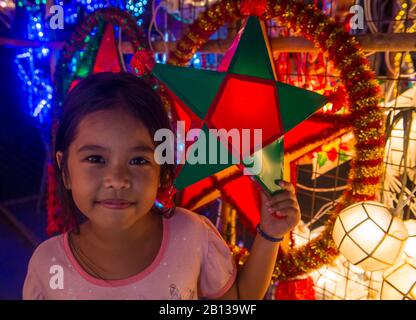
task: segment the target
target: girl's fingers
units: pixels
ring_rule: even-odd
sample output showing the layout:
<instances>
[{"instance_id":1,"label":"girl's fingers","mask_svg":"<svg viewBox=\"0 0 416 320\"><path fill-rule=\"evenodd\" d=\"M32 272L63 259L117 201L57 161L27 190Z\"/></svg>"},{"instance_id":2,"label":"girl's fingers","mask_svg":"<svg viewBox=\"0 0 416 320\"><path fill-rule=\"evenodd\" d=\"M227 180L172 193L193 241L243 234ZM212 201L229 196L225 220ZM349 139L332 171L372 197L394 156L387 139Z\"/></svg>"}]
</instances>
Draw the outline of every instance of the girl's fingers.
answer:
<instances>
[{"instance_id":1,"label":"girl's fingers","mask_svg":"<svg viewBox=\"0 0 416 320\"><path fill-rule=\"evenodd\" d=\"M272 203L269 207L268 205L268 210L269 212L278 211L284 211L284 209L289 208L293 208L298 209L298 204L296 200L292 199L286 199L286 200L278 202Z\"/></svg>"},{"instance_id":2,"label":"girl's fingers","mask_svg":"<svg viewBox=\"0 0 416 320\"><path fill-rule=\"evenodd\" d=\"M295 191L293 185L289 182L288 182L281 180L276 180L274 181L282 187L283 191L278 193L277 194L272 196L268 193L262 188L255 184L255 188L260 192L262 199L266 198L269 200L276 198L284 198L288 196L286 195L295 195Z\"/></svg>"},{"instance_id":3,"label":"girl's fingers","mask_svg":"<svg viewBox=\"0 0 416 320\"><path fill-rule=\"evenodd\" d=\"M286 220L288 224L292 226L296 226L299 223L300 219L300 215L298 211L296 211L292 214L287 216Z\"/></svg>"},{"instance_id":4,"label":"girl's fingers","mask_svg":"<svg viewBox=\"0 0 416 320\"><path fill-rule=\"evenodd\" d=\"M291 207L284 207L286 208L281 208L283 209L268 211L272 214L274 214L278 216L285 216L287 217L299 215L298 214L299 211L295 208Z\"/></svg>"},{"instance_id":5,"label":"girl's fingers","mask_svg":"<svg viewBox=\"0 0 416 320\"><path fill-rule=\"evenodd\" d=\"M293 193L295 192L293 184L289 182L282 180L281 179L278 183L280 187L281 187L285 190L289 191L289 192Z\"/></svg>"},{"instance_id":6,"label":"girl's fingers","mask_svg":"<svg viewBox=\"0 0 416 320\"><path fill-rule=\"evenodd\" d=\"M267 200L266 205L269 205L276 202L283 201L288 198L290 198L290 193L288 191L284 191L268 198L268 202Z\"/></svg>"},{"instance_id":7,"label":"girl's fingers","mask_svg":"<svg viewBox=\"0 0 416 320\"><path fill-rule=\"evenodd\" d=\"M281 214L280 212L272 213L272 217L278 220L283 220L290 226L294 226L299 222L300 218L300 216L297 210L293 208L287 208L284 213L282 212Z\"/></svg>"},{"instance_id":8,"label":"girl's fingers","mask_svg":"<svg viewBox=\"0 0 416 320\"><path fill-rule=\"evenodd\" d=\"M300 220L300 210L295 193L293 185L291 183L284 181L279 181L279 185L285 190L273 196L261 192L261 196L263 205L262 215L261 219L266 222L271 224L272 228L277 228L281 232L285 231L285 233L293 228Z\"/></svg>"},{"instance_id":9,"label":"girl's fingers","mask_svg":"<svg viewBox=\"0 0 416 320\"><path fill-rule=\"evenodd\" d=\"M266 203L266 204L271 201L272 197L263 190L260 190L260 194L262 203Z\"/></svg>"},{"instance_id":10,"label":"girl's fingers","mask_svg":"<svg viewBox=\"0 0 416 320\"><path fill-rule=\"evenodd\" d=\"M285 201L289 199L296 201L296 196L288 191L284 191L284 192L277 194L270 198L266 201L266 206L271 206L277 204L277 203Z\"/></svg>"}]
</instances>

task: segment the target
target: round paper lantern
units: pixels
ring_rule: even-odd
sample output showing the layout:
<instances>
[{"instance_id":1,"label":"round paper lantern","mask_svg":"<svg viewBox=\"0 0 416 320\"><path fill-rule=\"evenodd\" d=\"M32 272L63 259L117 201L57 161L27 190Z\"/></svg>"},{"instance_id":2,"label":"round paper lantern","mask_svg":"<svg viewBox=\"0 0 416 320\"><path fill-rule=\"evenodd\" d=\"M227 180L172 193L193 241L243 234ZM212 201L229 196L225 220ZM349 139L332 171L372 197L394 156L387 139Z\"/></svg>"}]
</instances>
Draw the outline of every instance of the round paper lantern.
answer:
<instances>
[{"instance_id":1,"label":"round paper lantern","mask_svg":"<svg viewBox=\"0 0 416 320\"><path fill-rule=\"evenodd\" d=\"M337 270L334 266L332 269L328 266L325 266L320 269L315 271L311 274L312 279L314 280L315 286L314 286L316 298L318 300L344 300L345 291L346 283L346 278L344 274L342 274L340 270Z\"/></svg>"},{"instance_id":2,"label":"round paper lantern","mask_svg":"<svg viewBox=\"0 0 416 320\"><path fill-rule=\"evenodd\" d=\"M397 176L401 175L406 170L410 179L416 182L416 171L409 168L414 168L416 164L416 157L410 155L416 154L416 113L413 113L411 122L407 149L406 151L408 155L405 164L404 161L404 151L405 131L403 125L403 119L400 119L394 126L386 143L386 149L385 162L389 171L394 175Z\"/></svg>"},{"instance_id":3,"label":"round paper lantern","mask_svg":"<svg viewBox=\"0 0 416 320\"><path fill-rule=\"evenodd\" d=\"M408 232L408 238L405 245L404 249L404 253L406 257L409 257L416 258L416 220L412 219L404 221L404 223Z\"/></svg>"},{"instance_id":4,"label":"round paper lantern","mask_svg":"<svg viewBox=\"0 0 416 320\"><path fill-rule=\"evenodd\" d=\"M369 284L364 271L360 268L354 266L341 255L332 263L310 274L315 284L314 288L315 290L315 295L317 300L362 300L367 298L369 291L368 286Z\"/></svg>"},{"instance_id":5,"label":"round paper lantern","mask_svg":"<svg viewBox=\"0 0 416 320\"><path fill-rule=\"evenodd\" d=\"M375 271L382 270L393 265L400 255L403 250L405 242L408 236L406 228L402 220L392 216L387 207L380 203L372 201L358 203L350 206L341 211L335 222L332 236L340 252L353 264L358 266L367 271Z\"/></svg>"},{"instance_id":6,"label":"round paper lantern","mask_svg":"<svg viewBox=\"0 0 416 320\"><path fill-rule=\"evenodd\" d=\"M392 267L387 269L383 274L383 279L381 291L381 300L416 300L416 259L409 257L402 260L396 264Z\"/></svg>"}]
</instances>

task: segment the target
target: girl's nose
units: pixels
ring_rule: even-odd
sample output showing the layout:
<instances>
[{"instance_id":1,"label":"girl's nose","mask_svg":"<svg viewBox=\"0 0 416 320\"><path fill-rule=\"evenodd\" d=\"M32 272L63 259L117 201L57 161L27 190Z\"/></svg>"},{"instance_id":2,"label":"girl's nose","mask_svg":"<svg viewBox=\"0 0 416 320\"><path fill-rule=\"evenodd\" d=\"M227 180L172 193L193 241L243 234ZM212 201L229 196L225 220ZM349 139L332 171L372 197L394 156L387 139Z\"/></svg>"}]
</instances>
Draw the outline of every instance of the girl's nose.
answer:
<instances>
[{"instance_id":1,"label":"girl's nose","mask_svg":"<svg viewBox=\"0 0 416 320\"><path fill-rule=\"evenodd\" d=\"M105 176L104 180L104 184L105 188L122 189L126 189L131 188L131 179L129 171L126 167L127 166L117 165L119 166L114 166L109 168Z\"/></svg>"}]
</instances>

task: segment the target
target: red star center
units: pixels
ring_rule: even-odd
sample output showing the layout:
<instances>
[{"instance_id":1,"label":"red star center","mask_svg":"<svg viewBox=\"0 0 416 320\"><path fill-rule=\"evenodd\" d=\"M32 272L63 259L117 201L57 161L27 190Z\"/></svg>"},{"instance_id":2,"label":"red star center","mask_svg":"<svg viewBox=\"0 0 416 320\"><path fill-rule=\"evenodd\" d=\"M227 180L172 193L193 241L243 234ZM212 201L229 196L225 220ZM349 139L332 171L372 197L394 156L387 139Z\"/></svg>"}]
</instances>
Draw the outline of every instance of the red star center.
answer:
<instances>
[{"instance_id":1,"label":"red star center","mask_svg":"<svg viewBox=\"0 0 416 320\"><path fill-rule=\"evenodd\" d=\"M278 101L277 89L274 81L242 75L228 74L224 80L218 93L210 109L206 118L207 125L212 129L224 128L228 133L231 129L239 131L240 142L242 142L242 129L250 129L250 154L266 146L281 136L284 132L281 122ZM243 155L244 149L240 145L240 150L236 150L234 145L229 142L226 136L220 135L223 142L228 143L228 149L237 158L241 159L248 154ZM262 139L260 144L255 145L253 138L254 129L262 129Z\"/></svg>"}]
</instances>

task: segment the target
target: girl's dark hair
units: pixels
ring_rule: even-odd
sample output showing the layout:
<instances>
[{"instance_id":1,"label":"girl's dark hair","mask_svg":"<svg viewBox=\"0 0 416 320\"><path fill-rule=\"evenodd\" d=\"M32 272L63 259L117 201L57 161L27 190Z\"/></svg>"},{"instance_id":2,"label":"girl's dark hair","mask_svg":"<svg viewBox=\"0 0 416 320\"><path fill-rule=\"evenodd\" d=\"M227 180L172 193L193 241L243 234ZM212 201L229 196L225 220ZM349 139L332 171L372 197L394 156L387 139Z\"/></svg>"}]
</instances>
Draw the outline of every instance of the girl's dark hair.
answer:
<instances>
[{"instance_id":1,"label":"girl's dark hair","mask_svg":"<svg viewBox=\"0 0 416 320\"><path fill-rule=\"evenodd\" d=\"M170 122L159 96L145 81L127 72L114 73L110 72L93 74L82 80L73 88L65 98L61 115L56 134L54 150L54 165L57 182L57 191L61 204L61 216L65 230L74 227L78 230L78 225L83 216L75 204L70 190L65 189L62 173L68 178L68 149L75 137L77 129L82 119L87 115L96 111L122 108L141 121L147 128L152 138L157 130L164 128L171 129ZM161 169L160 182L163 189L172 184L175 169L174 164L162 164ZM55 156L57 151L63 152L61 167L60 169Z\"/></svg>"}]
</instances>

